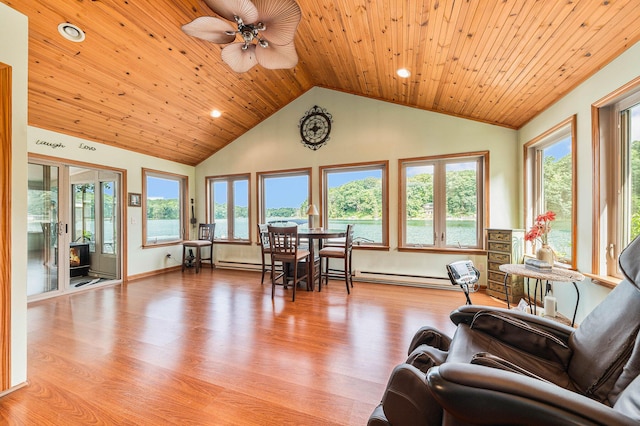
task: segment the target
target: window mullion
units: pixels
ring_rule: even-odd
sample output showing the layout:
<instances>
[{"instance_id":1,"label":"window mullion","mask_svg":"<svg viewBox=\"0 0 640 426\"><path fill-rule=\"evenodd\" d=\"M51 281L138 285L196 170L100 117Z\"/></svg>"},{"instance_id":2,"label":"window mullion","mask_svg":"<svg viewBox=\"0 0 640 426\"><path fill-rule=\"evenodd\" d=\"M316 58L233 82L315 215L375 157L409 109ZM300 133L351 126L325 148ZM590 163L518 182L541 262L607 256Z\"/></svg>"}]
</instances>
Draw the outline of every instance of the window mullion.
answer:
<instances>
[{"instance_id":1,"label":"window mullion","mask_svg":"<svg viewBox=\"0 0 640 426\"><path fill-rule=\"evenodd\" d=\"M234 226L235 224L234 203L235 195L234 190L234 186L235 180L229 179L227 182L227 228L228 240L235 240L236 238Z\"/></svg>"},{"instance_id":2,"label":"window mullion","mask_svg":"<svg viewBox=\"0 0 640 426\"><path fill-rule=\"evenodd\" d=\"M539 149L535 149L535 160L534 164L535 170L533 184L533 192L534 200L533 207L534 205L533 218L534 218L541 214L544 207L543 181L544 177L543 150L538 148Z\"/></svg>"},{"instance_id":3,"label":"window mullion","mask_svg":"<svg viewBox=\"0 0 640 426\"><path fill-rule=\"evenodd\" d=\"M444 247L446 244L446 237L445 233L446 229L446 212L447 208L446 191L446 163L437 160L434 164L434 245L437 247Z\"/></svg>"}]
</instances>

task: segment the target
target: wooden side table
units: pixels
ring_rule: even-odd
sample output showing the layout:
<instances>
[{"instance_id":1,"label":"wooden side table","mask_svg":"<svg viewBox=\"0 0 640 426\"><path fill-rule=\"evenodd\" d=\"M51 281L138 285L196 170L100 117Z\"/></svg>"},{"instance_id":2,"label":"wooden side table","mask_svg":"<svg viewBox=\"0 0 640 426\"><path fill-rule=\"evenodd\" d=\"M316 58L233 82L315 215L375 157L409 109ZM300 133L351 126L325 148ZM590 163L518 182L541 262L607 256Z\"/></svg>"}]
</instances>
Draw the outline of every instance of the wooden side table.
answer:
<instances>
[{"instance_id":1,"label":"wooden side table","mask_svg":"<svg viewBox=\"0 0 640 426\"><path fill-rule=\"evenodd\" d=\"M552 268L551 271L539 271L534 269L528 268L523 264L503 264L498 268L505 273L505 292L508 290L506 284L508 275L518 275L527 278L527 296L531 306L531 299L528 280L535 279L536 283L534 288L534 303L538 287L540 283L540 294L542 300L543 296L542 281L551 282L572 282L577 294L577 299L571 324L574 327L580 296L579 290L576 283L584 280L585 276L578 272L561 268ZM535 302L534 304L534 313L536 309Z\"/></svg>"}]
</instances>

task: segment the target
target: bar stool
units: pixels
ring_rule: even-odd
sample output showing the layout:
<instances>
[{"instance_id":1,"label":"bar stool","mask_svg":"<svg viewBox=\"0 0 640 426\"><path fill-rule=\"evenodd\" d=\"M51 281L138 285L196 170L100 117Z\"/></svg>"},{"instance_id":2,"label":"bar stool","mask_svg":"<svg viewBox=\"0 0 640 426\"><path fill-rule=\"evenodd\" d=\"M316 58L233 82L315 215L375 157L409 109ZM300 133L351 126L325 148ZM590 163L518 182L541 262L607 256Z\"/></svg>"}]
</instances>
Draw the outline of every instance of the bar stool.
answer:
<instances>
[{"instance_id":1,"label":"bar stool","mask_svg":"<svg viewBox=\"0 0 640 426\"><path fill-rule=\"evenodd\" d=\"M348 294L350 294L350 287L353 287L352 276L352 252L354 231L353 229L354 225L348 224L347 228L344 246L330 246L324 247L319 251L321 272L319 291L321 291L322 280L325 279L325 285L327 285L329 278L344 278ZM329 269L329 259L331 258L344 259L344 271Z\"/></svg>"}]
</instances>

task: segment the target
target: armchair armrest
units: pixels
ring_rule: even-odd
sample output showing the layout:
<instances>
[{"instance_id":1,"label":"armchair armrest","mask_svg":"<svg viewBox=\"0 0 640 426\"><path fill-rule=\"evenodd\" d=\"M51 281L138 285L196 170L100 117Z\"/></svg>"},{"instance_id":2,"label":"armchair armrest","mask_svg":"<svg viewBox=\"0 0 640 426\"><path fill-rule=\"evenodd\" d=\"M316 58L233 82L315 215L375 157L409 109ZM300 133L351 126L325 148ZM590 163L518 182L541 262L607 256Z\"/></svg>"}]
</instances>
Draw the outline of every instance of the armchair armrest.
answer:
<instances>
[{"instance_id":1,"label":"armchair armrest","mask_svg":"<svg viewBox=\"0 0 640 426\"><path fill-rule=\"evenodd\" d=\"M477 330L495 339L535 356L555 363L562 366L565 371L572 356L572 351L565 342L554 335L526 321L522 321L507 313L492 311L480 311L475 316L469 327L473 330Z\"/></svg>"},{"instance_id":2,"label":"armchair armrest","mask_svg":"<svg viewBox=\"0 0 640 426\"><path fill-rule=\"evenodd\" d=\"M381 402L384 416L390 425L410 425L423 426L441 424L442 410L433 398L426 383L426 375L417 368L408 364L401 364L395 367L391 375Z\"/></svg>"},{"instance_id":3,"label":"armchair armrest","mask_svg":"<svg viewBox=\"0 0 640 426\"><path fill-rule=\"evenodd\" d=\"M637 420L628 417L610 407L576 393L552 384L519 374L475 365L459 363L446 363L440 366L431 368L427 375L427 384L433 396L449 415L460 421L474 424L501 425L538 425L543 424L566 425L605 424L628 425L637 424Z\"/></svg>"},{"instance_id":4,"label":"armchair armrest","mask_svg":"<svg viewBox=\"0 0 640 426\"><path fill-rule=\"evenodd\" d=\"M478 312L483 311L497 312L509 315L513 317L554 335L566 343L575 329L555 321L520 311L481 305L464 305L451 312L450 317L451 321L458 326L461 322L468 325L472 323L473 319Z\"/></svg>"}]
</instances>

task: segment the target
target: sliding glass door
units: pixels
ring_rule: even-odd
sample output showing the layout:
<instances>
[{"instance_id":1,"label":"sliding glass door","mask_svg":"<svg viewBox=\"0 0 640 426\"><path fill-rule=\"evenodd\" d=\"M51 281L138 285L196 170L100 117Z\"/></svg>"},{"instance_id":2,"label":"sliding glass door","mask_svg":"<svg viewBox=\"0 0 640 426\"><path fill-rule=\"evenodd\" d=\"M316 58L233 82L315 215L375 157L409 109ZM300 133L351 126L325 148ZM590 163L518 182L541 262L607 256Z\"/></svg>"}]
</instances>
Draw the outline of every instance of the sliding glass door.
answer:
<instances>
[{"instance_id":1,"label":"sliding glass door","mask_svg":"<svg viewBox=\"0 0 640 426\"><path fill-rule=\"evenodd\" d=\"M28 164L28 232L27 237L28 253L27 292L28 296L55 291L59 290L59 268L61 264L58 250L60 237L64 226L59 218L60 196L60 168L55 166L38 164Z\"/></svg>"},{"instance_id":2,"label":"sliding glass door","mask_svg":"<svg viewBox=\"0 0 640 426\"><path fill-rule=\"evenodd\" d=\"M109 283L121 279L121 235L120 218L122 214L120 180L120 172L52 163L29 163L28 228L28 295L31 300L44 297L55 292L66 292Z\"/></svg>"}]
</instances>

